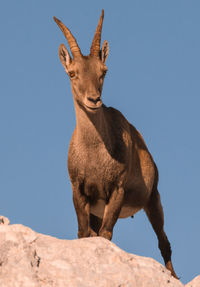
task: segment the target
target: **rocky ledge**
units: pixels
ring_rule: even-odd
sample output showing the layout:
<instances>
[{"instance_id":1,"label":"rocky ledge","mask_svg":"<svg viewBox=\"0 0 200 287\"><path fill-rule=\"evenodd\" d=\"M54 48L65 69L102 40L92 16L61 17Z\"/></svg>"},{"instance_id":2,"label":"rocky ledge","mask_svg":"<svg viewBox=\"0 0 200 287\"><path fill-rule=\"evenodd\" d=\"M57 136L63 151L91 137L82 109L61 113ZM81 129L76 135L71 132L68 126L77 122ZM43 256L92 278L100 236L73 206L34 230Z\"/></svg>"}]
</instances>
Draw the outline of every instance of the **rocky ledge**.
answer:
<instances>
[{"instance_id":1,"label":"rocky ledge","mask_svg":"<svg viewBox=\"0 0 200 287\"><path fill-rule=\"evenodd\" d=\"M167 269L156 261L150 258L142 257L127 253L119 248L111 242L103 238L97 237L72 240L62 240L49 236L37 233L29 228L22 225L9 225L9 221L7 218L0 216L0 286L3 287L65 287L91 287L160 287L180 287L184 284L172 277ZM185 286L189 287L195 287L200 286L200 275Z\"/></svg>"}]
</instances>

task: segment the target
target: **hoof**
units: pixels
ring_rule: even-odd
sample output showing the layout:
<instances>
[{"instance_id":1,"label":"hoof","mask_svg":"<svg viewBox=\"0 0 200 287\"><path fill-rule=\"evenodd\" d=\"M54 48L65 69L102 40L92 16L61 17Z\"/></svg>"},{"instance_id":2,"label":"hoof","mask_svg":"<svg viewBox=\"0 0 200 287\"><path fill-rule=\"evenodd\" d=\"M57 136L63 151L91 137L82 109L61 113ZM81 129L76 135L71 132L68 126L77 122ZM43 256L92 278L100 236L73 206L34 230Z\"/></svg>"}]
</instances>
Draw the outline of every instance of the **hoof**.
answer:
<instances>
[{"instance_id":1,"label":"hoof","mask_svg":"<svg viewBox=\"0 0 200 287\"><path fill-rule=\"evenodd\" d=\"M166 268L170 271L172 276L177 279L179 280L181 278L177 277L177 276L173 268L173 266L171 262L172 261L168 261L166 265Z\"/></svg>"},{"instance_id":2,"label":"hoof","mask_svg":"<svg viewBox=\"0 0 200 287\"><path fill-rule=\"evenodd\" d=\"M78 231L78 238L90 237L94 237L97 236L97 233L91 229L90 229L86 231Z\"/></svg>"},{"instance_id":3,"label":"hoof","mask_svg":"<svg viewBox=\"0 0 200 287\"><path fill-rule=\"evenodd\" d=\"M98 236L96 232L91 229L90 232L90 237L94 237Z\"/></svg>"},{"instance_id":4,"label":"hoof","mask_svg":"<svg viewBox=\"0 0 200 287\"><path fill-rule=\"evenodd\" d=\"M99 236L100 236L105 238L109 240L113 239L112 238L112 232L111 231L103 230L101 231L100 229Z\"/></svg>"}]
</instances>

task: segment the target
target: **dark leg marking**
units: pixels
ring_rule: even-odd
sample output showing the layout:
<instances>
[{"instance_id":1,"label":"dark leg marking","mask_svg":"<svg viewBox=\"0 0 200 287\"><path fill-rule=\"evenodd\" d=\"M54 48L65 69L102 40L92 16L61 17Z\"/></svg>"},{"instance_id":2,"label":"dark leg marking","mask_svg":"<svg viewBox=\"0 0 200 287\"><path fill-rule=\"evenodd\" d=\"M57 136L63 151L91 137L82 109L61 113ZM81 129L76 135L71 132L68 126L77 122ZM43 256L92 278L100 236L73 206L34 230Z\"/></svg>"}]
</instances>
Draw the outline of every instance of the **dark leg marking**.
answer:
<instances>
[{"instance_id":1,"label":"dark leg marking","mask_svg":"<svg viewBox=\"0 0 200 287\"><path fill-rule=\"evenodd\" d=\"M173 267L171 260L171 255L172 253L170 244L166 234L164 230L164 215L159 193L157 189L157 188L152 191L152 194L147 206L145 207L145 211L148 217L157 236L160 250L165 263L166 267L171 273L174 277L178 279L174 270Z\"/></svg>"}]
</instances>

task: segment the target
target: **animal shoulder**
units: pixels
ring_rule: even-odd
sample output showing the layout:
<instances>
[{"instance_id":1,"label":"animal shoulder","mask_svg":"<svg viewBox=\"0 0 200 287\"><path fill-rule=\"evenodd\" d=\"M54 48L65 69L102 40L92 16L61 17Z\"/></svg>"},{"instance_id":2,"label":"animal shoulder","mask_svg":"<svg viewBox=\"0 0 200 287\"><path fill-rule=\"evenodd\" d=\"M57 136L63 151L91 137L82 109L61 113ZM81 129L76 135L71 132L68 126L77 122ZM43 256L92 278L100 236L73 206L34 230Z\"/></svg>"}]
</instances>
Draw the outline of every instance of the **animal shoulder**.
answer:
<instances>
[{"instance_id":1,"label":"animal shoulder","mask_svg":"<svg viewBox=\"0 0 200 287\"><path fill-rule=\"evenodd\" d=\"M120 111L112 107L108 107L107 109L106 107L106 117L108 117L109 121L110 121L112 130L115 131L116 131L117 134L121 133L123 131L126 135L128 134L131 138L131 142L135 145L140 149L148 150L142 135L135 127L135 126L130 123Z\"/></svg>"}]
</instances>

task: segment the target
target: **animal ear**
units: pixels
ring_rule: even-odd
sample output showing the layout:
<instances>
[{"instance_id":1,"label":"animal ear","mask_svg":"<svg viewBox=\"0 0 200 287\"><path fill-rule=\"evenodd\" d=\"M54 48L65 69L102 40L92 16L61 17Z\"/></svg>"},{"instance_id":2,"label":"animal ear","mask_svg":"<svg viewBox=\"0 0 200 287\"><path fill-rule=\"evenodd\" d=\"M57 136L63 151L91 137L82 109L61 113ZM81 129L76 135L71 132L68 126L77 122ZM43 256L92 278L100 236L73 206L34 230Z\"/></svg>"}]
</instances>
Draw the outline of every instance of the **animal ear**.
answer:
<instances>
[{"instance_id":1,"label":"animal ear","mask_svg":"<svg viewBox=\"0 0 200 287\"><path fill-rule=\"evenodd\" d=\"M61 44L59 48L59 57L62 64L67 71L68 69L68 67L72 61L70 55L68 51L64 45L65 44Z\"/></svg>"},{"instance_id":2,"label":"animal ear","mask_svg":"<svg viewBox=\"0 0 200 287\"><path fill-rule=\"evenodd\" d=\"M102 62L105 63L109 53L109 46L107 41L105 40L103 43L102 48L100 53L100 57Z\"/></svg>"}]
</instances>

